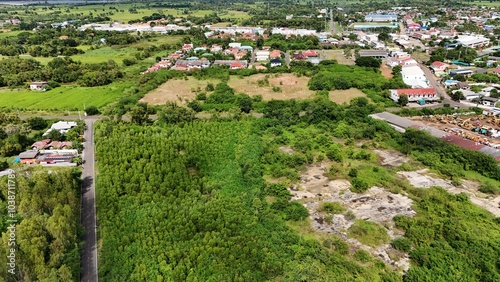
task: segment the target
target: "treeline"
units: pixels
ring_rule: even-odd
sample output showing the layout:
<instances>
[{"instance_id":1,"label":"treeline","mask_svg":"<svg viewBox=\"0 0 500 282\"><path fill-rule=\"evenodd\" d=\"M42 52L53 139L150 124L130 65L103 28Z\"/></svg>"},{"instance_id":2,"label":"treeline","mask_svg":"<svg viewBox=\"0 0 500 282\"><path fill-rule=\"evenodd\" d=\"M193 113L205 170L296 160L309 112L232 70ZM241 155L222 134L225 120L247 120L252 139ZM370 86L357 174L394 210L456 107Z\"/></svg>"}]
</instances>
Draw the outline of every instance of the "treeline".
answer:
<instances>
[{"instance_id":1,"label":"treeline","mask_svg":"<svg viewBox=\"0 0 500 282\"><path fill-rule=\"evenodd\" d=\"M67 169L54 170L50 173L38 170L16 171L13 178L5 177L0 178L0 219L0 231L2 235L2 244L0 244L0 271L6 281L78 281L80 272L80 250L81 244L79 238L82 229L79 223L80 203L80 172L75 170ZM8 200L12 200L12 195L9 191L8 187L15 187L15 205L14 217L10 217L7 211ZM6 220L17 220L15 232L15 245L8 244L11 233L7 228L10 224ZM10 259L6 256L11 253L10 248L15 248L15 274L8 273ZM13 180L15 184L8 185L8 180Z\"/></svg>"},{"instance_id":2,"label":"treeline","mask_svg":"<svg viewBox=\"0 0 500 282\"><path fill-rule=\"evenodd\" d=\"M0 61L0 86L16 87L23 86L32 81L53 81L59 83L65 83L76 82L82 86L86 86L90 87L106 85L115 80L124 77L118 66L112 59L105 63L87 64L83 64L79 61L75 61L70 58L56 58L51 61L45 66L33 59L22 59L18 57L6 58Z\"/></svg>"},{"instance_id":3,"label":"treeline","mask_svg":"<svg viewBox=\"0 0 500 282\"><path fill-rule=\"evenodd\" d=\"M401 277L397 273L392 273L381 263L368 263L362 266L347 258L344 243L334 240L323 246L317 240L302 238L286 226L285 221L301 220L309 214L301 204L289 201L290 195L283 186L266 185L262 178L263 169L259 159L264 149L257 130L251 121L234 121L208 122L194 121L175 125L139 126L108 123L99 124L96 134L100 176L98 180L98 202L102 245L100 260L100 278L104 281L114 281L120 277L128 277L133 280L204 280L262 281L271 279L321 281L349 280L354 279L400 281Z\"/></svg>"}]
</instances>

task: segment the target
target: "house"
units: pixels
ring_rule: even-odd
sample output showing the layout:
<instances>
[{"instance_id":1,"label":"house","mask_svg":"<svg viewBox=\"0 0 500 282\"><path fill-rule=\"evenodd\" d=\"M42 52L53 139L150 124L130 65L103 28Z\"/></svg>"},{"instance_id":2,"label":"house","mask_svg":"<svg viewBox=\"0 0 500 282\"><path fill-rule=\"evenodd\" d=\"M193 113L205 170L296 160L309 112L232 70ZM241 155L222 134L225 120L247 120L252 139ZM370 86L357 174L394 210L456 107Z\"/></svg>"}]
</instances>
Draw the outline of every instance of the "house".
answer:
<instances>
[{"instance_id":1,"label":"house","mask_svg":"<svg viewBox=\"0 0 500 282\"><path fill-rule=\"evenodd\" d=\"M213 64L213 66L226 66L232 69L236 69L237 67L242 68L247 68L248 66L248 62L245 60L215 60ZM233 68L230 67L233 66Z\"/></svg>"},{"instance_id":2,"label":"house","mask_svg":"<svg viewBox=\"0 0 500 282\"><path fill-rule=\"evenodd\" d=\"M222 45L214 44L213 44L210 49L210 51L214 53L219 52L221 52L223 50L223 46Z\"/></svg>"},{"instance_id":3,"label":"house","mask_svg":"<svg viewBox=\"0 0 500 282\"><path fill-rule=\"evenodd\" d=\"M500 77L500 68L496 68L490 71L493 72L491 73L495 74Z\"/></svg>"},{"instance_id":4,"label":"house","mask_svg":"<svg viewBox=\"0 0 500 282\"><path fill-rule=\"evenodd\" d=\"M456 85L459 89L464 90L470 90L470 86L469 84L465 82L460 82L460 81L456 83Z\"/></svg>"},{"instance_id":5,"label":"house","mask_svg":"<svg viewBox=\"0 0 500 282\"><path fill-rule=\"evenodd\" d=\"M453 77L453 76L458 75L460 75L469 76L473 74L473 70L471 69L462 68L464 69L460 69L450 70L449 75Z\"/></svg>"},{"instance_id":6,"label":"house","mask_svg":"<svg viewBox=\"0 0 500 282\"><path fill-rule=\"evenodd\" d=\"M412 58L406 58L401 60L400 60L399 64L402 66L418 65L417 61Z\"/></svg>"},{"instance_id":7,"label":"house","mask_svg":"<svg viewBox=\"0 0 500 282\"><path fill-rule=\"evenodd\" d=\"M59 37L60 40L66 40L70 38L66 35L62 35L60 36Z\"/></svg>"},{"instance_id":8,"label":"house","mask_svg":"<svg viewBox=\"0 0 500 282\"><path fill-rule=\"evenodd\" d=\"M390 91L391 95L391 99L392 99L396 102L398 102L401 95L406 94L408 97L408 101L411 102L418 102L419 100L430 101L435 101L439 100L439 98L436 92L435 88L420 88L418 89L412 88L410 89L391 89Z\"/></svg>"},{"instance_id":9,"label":"house","mask_svg":"<svg viewBox=\"0 0 500 282\"><path fill-rule=\"evenodd\" d=\"M263 50L259 50L255 52L256 60L257 61L267 61L269 59L270 51Z\"/></svg>"},{"instance_id":10,"label":"house","mask_svg":"<svg viewBox=\"0 0 500 282\"><path fill-rule=\"evenodd\" d=\"M269 56L270 56L271 59L280 58L281 58L281 51L279 50L274 50L272 51L271 51Z\"/></svg>"},{"instance_id":11,"label":"house","mask_svg":"<svg viewBox=\"0 0 500 282\"><path fill-rule=\"evenodd\" d=\"M58 149L67 149L72 148L72 142L70 141L52 141L49 145L48 143L48 148L49 150Z\"/></svg>"},{"instance_id":12,"label":"house","mask_svg":"<svg viewBox=\"0 0 500 282\"><path fill-rule=\"evenodd\" d=\"M318 57L317 51L316 53L314 50L308 50L301 53L306 57Z\"/></svg>"},{"instance_id":13,"label":"house","mask_svg":"<svg viewBox=\"0 0 500 282\"><path fill-rule=\"evenodd\" d=\"M494 107L498 101L500 99L489 97L484 97L481 102L483 105L488 106Z\"/></svg>"},{"instance_id":14,"label":"house","mask_svg":"<svg viewBox=\"0 0 500 282\"><path fill-rule=\"evenodd\" d=\"M242 69L246 67L245 66L239 62L235 61L236 62L231 63L229 67L229 69L234 70Z\"/></svg>"},{"instance_id":15,"label":"house","mask_svg":"<svg viewBox=\"0 0 500 282\"><path fill-rule=\"evenodd\" d=\"M43 91L45 91L46 88L44 87L48 86L48 82L44 81L40 81L42 82L31 82L30 85L30 90Z\"/></svg>"},{"instance_id":16,"label":"house","mask_svg":"<svg viewBox=\"0 0 500 282\"><path fill-rule=\"evenodd\" d=\"M39 151L35 150L29 150L31 151L26 151L19 154L18 158L20 163L25 164L34 164L38 161L36 160L39 154Z\"/></svg>"},{"instance_id":17,"label":"house","mask_svg":"<svg viewBox=\"0 0 500 282\"><path fill-rule=\"evenodd\" d=\"M66 133L72 128L77 126L77 123L75 122L60 121L51 125L51 128L46 131L42 136L44 136L48 135L51 131L56 130L60 132L62 134Z\"/></svg>"},{"instance_id":18,"label":"house","mask_svg":"<svg viewBox=\"0 0 500 282\"><path fill-rule=\"evenodd\" d=\"M31 149L34 150L40 150L48 148L49 144L51 141L51 139L45 139L36 142L31 145Z\"/></svg>"},{"instance_id":19,"label":"house","mask_svg":"<svg viewBox=\"0 0 500 282\"><path fill-rule=\"evenodd\" d=\"M270 66L273 67L282 66L282 62L281 59L275 58L276 59L271 59L270 62Z\"/></svg>"},{"instance_id":20,"label":"house","mask_svg":"<svg viewBox=\"0 0 500 282\"><path fill-rule=\"evenodd\" d=\"M464 90L456 89L458 90L453 90L452 93L454 94L459 91L461 91L465 99L466 100L470 101L475 99L479 99L481 95L473 91L468 90Z\"/></svg>"},{"instance_id":21,"label":"house","mask_svg":"<svg viewBox=\"0 0 500 282\"><path fill-rule=\"evenodd\" d=\"M485 87L487 88L483 88L480 92L481 95L488 97L491 95L491 91L494 89L497 89L494 87Z\"/></svg>"},{"instance_id":22,"label":"house","mask_svg":"<svg viewBox=\"0 0 500 282\"><path fill-rule=\"evenodd\" d=\"M454 87L458 85L459 81L455 80L448 80L444 81L445 88L449 88Z\"/></svg>"},{"instance_id":23,"label":"house","mask_svg":"<svg viewBox=\"0 0 500 282\"><path fill-rule=\"evenodd\" d=\"M449 68L449 65L445 63L438 61L434 61L430 66L430 68L436 76L438 76L445 75L446 73L447 68Z\"/></svg>"},{"instance_id":24,"label":"house","mask_svg":"<svg viewBox=\"0 0 500 282\"><path fill-rule=\"evenodd\" d=\"M299 53L294 53L293 55L293 59L296 60L305 60L306 58L303 54Z\"/></svg>"},{"instance_id":25,"label":"house","mask_svg":"<svg viewBox=\"0 0 500 282\"><path fill-rule=\"evenodd\" d=\"M192 50L194 47L194 45L192 44L184 44L182 48L182 49L184 52L188 52Z\"/></svg>"}]
</instances>

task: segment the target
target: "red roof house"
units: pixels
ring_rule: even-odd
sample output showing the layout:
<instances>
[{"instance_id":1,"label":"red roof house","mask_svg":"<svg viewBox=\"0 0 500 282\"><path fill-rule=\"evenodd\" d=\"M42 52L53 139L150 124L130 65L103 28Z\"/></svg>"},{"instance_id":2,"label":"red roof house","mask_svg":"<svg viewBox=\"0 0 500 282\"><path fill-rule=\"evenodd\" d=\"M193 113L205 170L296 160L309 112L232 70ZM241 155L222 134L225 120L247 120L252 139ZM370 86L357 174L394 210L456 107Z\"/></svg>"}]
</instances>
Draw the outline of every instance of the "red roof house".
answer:
<instances>
[{"instance_id":1,"label":"red roof house","mask_svg":"<svg viewBox=\"0 0 500 282\"><path fill-rule=\"evenodd\" d=\"M316 57L318 56L317 52L316 52L313 50L308 50L301 53L306 57Z\"/></svg>"},{"instance_id":2,"label":"red roof house","mask_svg":"<svg viewBox=\"0 0 500 282\"><path fill-rule=\"evenodd\" d=\"M437 101L439 98L437 95L436 90L433 88L411 88L409 89L396 89L398 90L392 89L390 91L391 95L391 99L392 99L397 102L402 94L406 94L408 97L409 102L415 102L419 100L433 101Z\"/></svg>"}]
</instances>

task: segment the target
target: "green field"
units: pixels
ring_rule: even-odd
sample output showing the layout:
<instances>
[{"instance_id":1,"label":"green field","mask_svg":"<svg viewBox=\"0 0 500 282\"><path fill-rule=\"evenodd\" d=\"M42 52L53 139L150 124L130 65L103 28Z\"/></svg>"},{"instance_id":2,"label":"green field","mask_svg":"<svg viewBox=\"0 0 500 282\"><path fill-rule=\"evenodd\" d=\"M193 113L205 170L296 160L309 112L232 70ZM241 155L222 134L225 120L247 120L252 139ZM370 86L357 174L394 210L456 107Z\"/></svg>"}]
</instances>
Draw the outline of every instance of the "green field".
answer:
<instances>
[{"instance_id":1,"label":"green field","mask_svg":"<svg viewBox=\"0 0 500 282\"><path fill-rule=\"evenodd\" d=\"M97 107L101 107L109 103L114 101L121 96L124 90L132 86L132 83L117 82L106 86L98 87L63 86L49 91L43 92L24 90L12 90L4 88L0 90L0 108L5 108L39 110L43 110L66 109L71 110L82 109L86 106L92 105Z\"/></svg>"},{"instance_id":2,"label":"green field","mask_svg":"<svg viewBox=\"0 0 500 282\"><path fill-rule=\"evenodd\" d=\"M121 48L115 47L100 47L99 49L89 50L87 49L90 47L85 47L81 49L85 50L85 54L71 56L72 59L76 61L80 61L83 63L97 63L106 62L109 60L113 60L118 63L122 63L122 60L126 58L132 58L134 53L138 52L136 49L128 47Z\"/></svg>"}]
</instances>

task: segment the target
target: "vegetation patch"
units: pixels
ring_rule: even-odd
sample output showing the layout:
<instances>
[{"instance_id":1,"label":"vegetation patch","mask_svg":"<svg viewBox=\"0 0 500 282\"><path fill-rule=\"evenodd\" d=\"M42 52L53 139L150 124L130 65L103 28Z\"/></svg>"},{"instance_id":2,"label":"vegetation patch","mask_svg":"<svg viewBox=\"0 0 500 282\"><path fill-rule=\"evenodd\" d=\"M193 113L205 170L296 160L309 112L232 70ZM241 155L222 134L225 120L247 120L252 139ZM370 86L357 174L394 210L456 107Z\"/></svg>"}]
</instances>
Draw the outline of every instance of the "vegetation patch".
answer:
<instances>
[{"instance_id":1,"label":"vegetation patch","mask_svg":"<svg viewBox=\"0 0 500 282\"><path fill-rule=\"evenodd\" d=\"M354 224L349 227L348 232L349 236L356 239L362 243L366 245L373 246L379 246L389 242L390 238L388 234L386 229L382 226L376 223L364 220L355 220Z\"/></svg>"}]
</instances>

